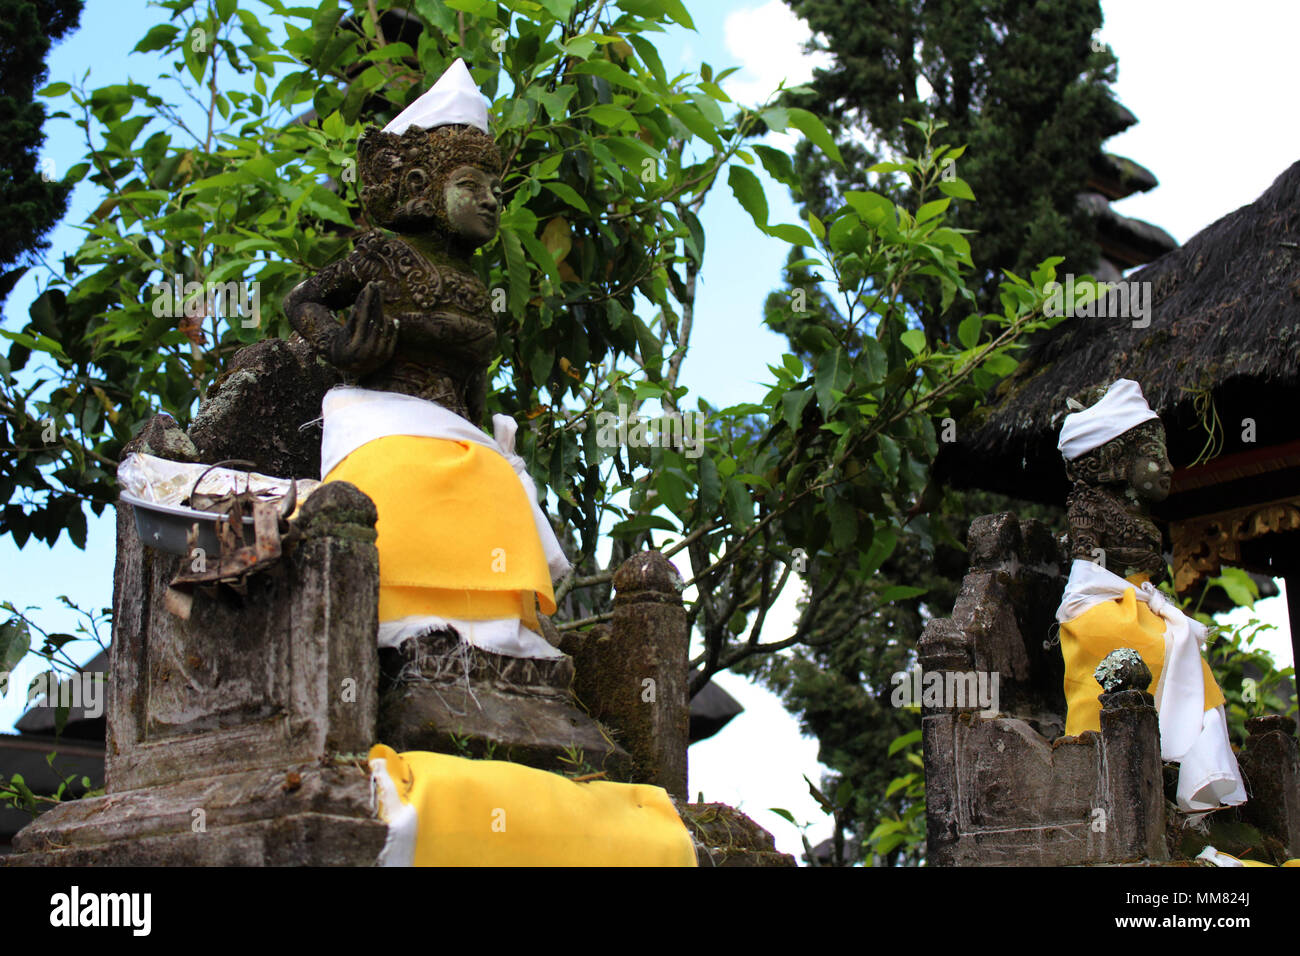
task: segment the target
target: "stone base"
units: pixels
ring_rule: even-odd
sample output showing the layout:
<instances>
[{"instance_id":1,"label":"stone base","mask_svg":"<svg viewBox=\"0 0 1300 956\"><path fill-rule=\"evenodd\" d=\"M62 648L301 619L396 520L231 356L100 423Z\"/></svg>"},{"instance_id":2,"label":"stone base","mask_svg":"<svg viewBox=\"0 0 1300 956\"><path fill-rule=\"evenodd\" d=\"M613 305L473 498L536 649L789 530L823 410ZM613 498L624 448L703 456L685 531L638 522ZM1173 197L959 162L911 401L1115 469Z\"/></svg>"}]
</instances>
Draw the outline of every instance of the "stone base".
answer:
<instances>
[{"instance_id":1,"label":"stone base","mask_svg":"<svg viewBox=\"0 0 1300 956\"><path fill-rule=\"evenodd\" d=\"M368 773L361 758L356 764L326 767L311 765L198 778L165 786L116 793L62 804L41 815L14 838L14 854L3 859L6 866L374 866L387 834L387 826L373 817L370 809Z\"/></svg>"},{"instance_id":2,"label":"stone base","mask_svg":"<svg viewBox=\"0 0 1300 956\"><path fill-rule=\"evenodd\" d=\"M398 751L428 751L482 759L501 759L572 776L603 772L609 780L631 781L632 759L603 726L578 708L572 694L573 661L567 656L551 660L525 660L496 654L461 642L454 632L446 631L408 639L399 650L381 652L381 669L378 740Z\"/></svg>"},{"instance_id":3,"label":"stone base","mask_svg":"<svg viewBox=\"0 0 1300 956\"><path fill-rule=\"evenodd\" d=\"M793 867L797 864L791 855L777 851L774 839L769 833L740 811L727 805L718 803L694 803L678 806L679 814L696 842L697 864L701 867Z\"/></svg>"}]
</instances>

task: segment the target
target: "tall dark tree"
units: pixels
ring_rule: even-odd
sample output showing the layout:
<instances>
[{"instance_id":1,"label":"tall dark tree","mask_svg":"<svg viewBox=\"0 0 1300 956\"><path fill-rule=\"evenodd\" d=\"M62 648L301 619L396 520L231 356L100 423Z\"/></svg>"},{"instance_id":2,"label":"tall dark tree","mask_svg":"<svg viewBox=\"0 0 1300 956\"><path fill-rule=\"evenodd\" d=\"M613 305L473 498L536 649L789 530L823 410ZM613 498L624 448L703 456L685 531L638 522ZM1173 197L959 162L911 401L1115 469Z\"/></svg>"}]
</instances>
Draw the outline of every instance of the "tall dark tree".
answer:
<instances>
[{"instance_id":1,"label":"tall dark tree","mask_svg":"<svg viewBox=\"0 0 1300 956\"><path fill-rule=\"evenodd\" d=\"M846 161L842 169L828 163L805 144L798 150L795 166L805 186L805 202L819 215L831 204L832 195L876 181L869 167L896 154L916 155L924 140L914 123L930 119L947 123L940 140L967 149L955 162L980 202L970 205L956 204L950 223L971 230L972 257L982 268L981 305L998 311L997 285L1004 268L1023 274L1047 256L1065 255L1062 271L1089 272L1097 260L1094 223L1076 201L1104 139L1114 131L1115 103L1108 85L1115 79L1115 57L1093 39L1103 20L1099 0L790 0L792 10L807 21L816 38L811 45L834 56L832 67L815 71L811 94L794 99L830 119ZM941 329L941 309L924 316L929 332Z\"/></svg>"},{"instance_id":2,"label":"tall dark tree","mask_svg":"<svg viewBox=\"0 0 1300 956\"><path fill-rule=\"evenodd\" d=\"M982 271L972 283L981 311L1002 312L998 286L1004 269L1026 276L1041 259L1063 255L1062 272L1090 273L1099 259L1094 223L1077 202L1105 138L1114 133L1117 108L1107 84L1114 80L1116 59L1092 39L1103 21L1099 0L786 0L814 31L813 48L831 53L834 64L815 73L810 92L792 92L789 102L826 116L846 162L842 168L827 162L805 142L796 151L797 201L823 219L850 189L892 192L901 204L916 210L909 183L873 165L924 151L925 137L918 125L931 120L948 124L937 136L979 202L970 204L955 194L948 221L970 232L972 257ZM1054 511L987 494L945 492L933 486L917 500L892 552L869 587L879 592L911 587L926 593L862 614L851 638L823 647L798 648L792 655L771 658L752 669L820 739L820 760L834 772L820 787L836 819L834 848L823 856L834 862L917 862L923 854L923 819L913 814L910 828L888 824L903 819L916 791L892 783L907 772L906 751L890 754L890 744L920 723L916 712L891 707L891 675L908 667L926 618L949 614L966 564L963 543L967 524L975 515L1008 509L1053 521ZM765 320L798 350L813 326L843 329L843 314L805 266L791 265L787 288L770 296ZM958 340L957 323L969 311L944 302L938 281L912 304L930 342ZM851 614L879 603L840 585L828 598ZM820 569L809 568L814 587Z\"/></svg>"},{"instance_id":3,"label":"tall dark tree","mask_svg":"<svg viewBox=\"0 0 1300 956\"><path fill-rule=\"evenodd\" d=\"M85 0L0 0L0 207L5 213L0 219L0 304L27 268L25 261L31 254L49 247L43 237L65 213L71 187L38 167L39 151L44 142L45 107L34 95L47 76L45 60L52 43L77 26Z\"/></svg>"}]
</instances>

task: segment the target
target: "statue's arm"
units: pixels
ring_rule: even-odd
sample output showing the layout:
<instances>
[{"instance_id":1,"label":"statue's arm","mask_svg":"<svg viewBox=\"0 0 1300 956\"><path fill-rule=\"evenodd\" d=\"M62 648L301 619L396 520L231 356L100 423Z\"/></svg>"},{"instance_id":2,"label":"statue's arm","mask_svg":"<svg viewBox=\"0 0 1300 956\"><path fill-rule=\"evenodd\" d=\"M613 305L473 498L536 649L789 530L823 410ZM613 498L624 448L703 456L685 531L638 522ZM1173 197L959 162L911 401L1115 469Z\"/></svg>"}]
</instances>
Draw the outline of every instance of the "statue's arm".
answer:
<instances>
[{"instance_id":1,"label":"statue's arm","mask_svg":"<svg viewBox=\"0 0 1300 956\"><path fill-rule=\"evenodd\" d=\"M292 327L321 355L346 373L365 374L381 366L391 358L396 347L398 324L384 315L382 284L375 281L365 282L360 273L354 252L344 259L331 264L290 291L282 305ZM346 323L339 323L334 313L349 306L353 307Z\"/></svg>"}]
</instances>

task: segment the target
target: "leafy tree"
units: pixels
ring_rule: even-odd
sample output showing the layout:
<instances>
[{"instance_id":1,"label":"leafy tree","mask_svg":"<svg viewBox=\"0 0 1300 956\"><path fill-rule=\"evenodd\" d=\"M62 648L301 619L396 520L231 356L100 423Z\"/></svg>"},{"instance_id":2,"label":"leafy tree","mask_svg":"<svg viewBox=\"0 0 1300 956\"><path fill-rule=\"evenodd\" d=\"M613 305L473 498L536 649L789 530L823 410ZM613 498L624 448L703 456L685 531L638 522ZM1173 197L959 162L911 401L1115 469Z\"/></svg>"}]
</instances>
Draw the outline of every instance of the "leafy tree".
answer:
<instances>
[{"instance_id":1,"label":"leafy tree","mask_svg":"<svg viewBox=\"0 0 1300 956\"><path fill-rule=\"evenodd\" d=\"M686 555L691 567L689 619L703 641L693 687L718 671L808 641L835 642L853 625L825 596L841 582L863 587L895 550L909 501L922 489L937 442L933 422L969 405L1009 363L1022 335L1042 326L1043 286L1055 274L1053 263L1003 284L999 311L974 310L969 241L945 221L951 196L970 194L961 179L943 183L933 126L922 130L923 153L898 165L925 204L916 215L878 191L848 191L840 204L799 224L770 222L755 163L789 188L798 182L787 154L748 139L759 128L798 131L837 163L841 153L817 116L799 107L734 105L718 85L727 72L668 75L650 38L668 21L692 26L681 0L459 0L288 8L272 0L258 13L236 0L169 0L170 21L150 28L136 50L174 56L175 82L201 106L199 125L179 106L137 82L72 92L89 151L67 180L87 178L105 192L81 247L37 300L0 373L13 450L0 477L8 498L0 531L53 542L65 528L77 544L83 504L99 510L114 497L112 469L124 443L160 408L187 424L197 401L238 348L260 337L289 333L278 302L300 277L341 256L368 221L356 193L353 145L366 122L382 123L418 96L454 57L463 57L487 94L506 164L501 235L475 259L487 287L506 299L498 330L503 356L488 406L531 422L518 443L535 479L553 492L574 553L575 571L557 587L557 599L581 595L584 616L560 626L585 627L609 617L610 570L595 559L603 535L615 540L615 555L650 545ZM705 442L618 443L598 428L600 412L684 413L690 408L678 375L697 322L694 293L706 246L697 211L722 176L761 231L810 253L798 267L824 268L851 304L842 324L810 327L798 350L769 365L770 389L762 402L718 409L696 396ZM821 575L794 631L769 640L768 613L790 580L798 548ZM932 280L965 311L960 342L929 341L909 305ZM205 299L203 283L257 282L259 305L250 312ZM185 282L187 307L176 317L159 308L161 282ZM389 15L408 7L421 29L388 31ZM13 627L10 647L26 648L24 627ZM42 423L54 423L52 442L40 441ZM31 377L44 376L42 398L32 390ZM875 593L878 606L903 595Z\"/></svg>"},{"instance_id":2,"label":"leafy tree","mask_svg":"<svg viewBox=\"0 0 1300 956\"><path fill-rule=\"evenodd\" d=\"M0 61L5 64L0 76L0 207L6 211L0 223L0 305L27 268L25 260L49 246L42 238L58 221L66 210L69 186L56 180L49 169L37 169L38 153L45 139L42 129L47 115L43 104L33 98L36 88L48 74L44 61L52 43L77 26L84 0L0 0Z\"/></svg>"},{"instance_id":3,"label":"leafy tree","mask_svg":"<svg viewBox=\"0 0 1300 956\"><path fill-rule=\"evenodd\" d=\"M1000 309L1004 275L1026 275L1041 258L1060 254L1064 269L1081 274L1092 268L1097 256L1093 224L1075 200L1111 127L1114 105L1107 84L1114 78L1114 57L1091 40L1102 21L1098 0L987 0L963 4L903 0L786 0L814 31L813 48L832 54L833 65L816 71L810 87L788 92L783 100L823 114L846 161L837 167L802 143L795 152L796 197L806 211L821 216L851 190L878 188L920 218L930 214L909 178L898 178L894 154L929 155L922 123L945 123L944 139L964 147L933 152L949 196L961 200L947 218L968 236L976 269L969 284L981 309ZM855 835L844 845L886 862L917 862L924 847L898 830L880 831L889 821L916 820L915 788L896 786L888 751L895 738L920 725L917 713L888 707L891 674L908 669L926 618L950 612L965 566L963 538L974 515L1010 510L1059 524L1061 511L980 492L955 493L927 484L903 508L908 514L896 549L869 586L856 590L840 583L827 597L856 621L845 640L763 661L754 671L821 741L821 760L834 771L822 787L840 795L833 818ZM769 297L765 321L799 350L814 328L841 330L852 323L839 300L825 291L809 269L794 260L785 288ZM907 300L929 341L970 344L974 326L964 302L938 277L917 286ZM945 426L948 435L967 409L958 407ZM879 612L872 591L894 596Z\"/></svg>"}]
</instances>

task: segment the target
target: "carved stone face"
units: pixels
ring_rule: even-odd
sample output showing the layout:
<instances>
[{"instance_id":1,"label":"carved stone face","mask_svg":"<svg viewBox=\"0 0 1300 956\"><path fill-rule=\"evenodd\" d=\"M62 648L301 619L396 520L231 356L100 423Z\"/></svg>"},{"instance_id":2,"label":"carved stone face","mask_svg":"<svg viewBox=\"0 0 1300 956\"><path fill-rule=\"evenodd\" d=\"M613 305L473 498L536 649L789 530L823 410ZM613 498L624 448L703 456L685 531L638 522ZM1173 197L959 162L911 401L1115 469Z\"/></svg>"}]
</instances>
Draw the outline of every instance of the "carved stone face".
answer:
<instances>
[{"instance_id":1,"label":"carved stone face","mask_svg":"<svg viewBox=\"0 0 1300 956\"><path fill-rule=\"evenodd\" d=\"M444 193L444 207L447 220L454 233L474 248L484 245L495 236L499 225L501 186L499 177L469 165L456 168L445 178Z\"/></svg>"},{"instance_id":2,"label":"carved stone face","mask_svg":"<svg viewBox=\"0 0 1300 956\"><path fill-rule=\"evenodd\" d=\"M1167 498L1171 486L1172 466L1168 458L1163 427L1144 434L1133 446L1127 463L1126 476L1131 493L1139 499L1150 502L1160 502Z\"/></svg>"}]
</instances>

